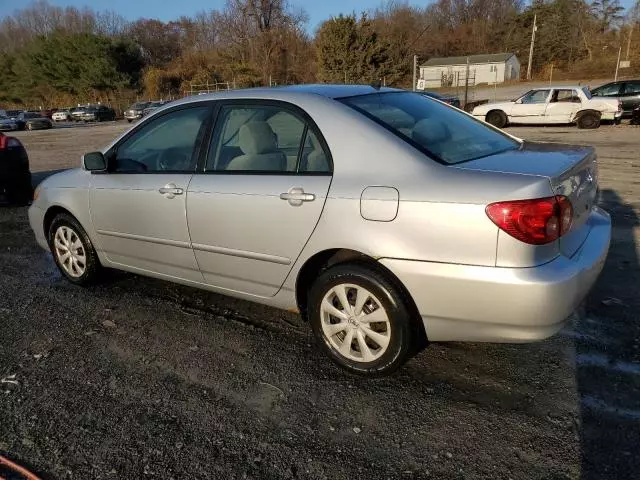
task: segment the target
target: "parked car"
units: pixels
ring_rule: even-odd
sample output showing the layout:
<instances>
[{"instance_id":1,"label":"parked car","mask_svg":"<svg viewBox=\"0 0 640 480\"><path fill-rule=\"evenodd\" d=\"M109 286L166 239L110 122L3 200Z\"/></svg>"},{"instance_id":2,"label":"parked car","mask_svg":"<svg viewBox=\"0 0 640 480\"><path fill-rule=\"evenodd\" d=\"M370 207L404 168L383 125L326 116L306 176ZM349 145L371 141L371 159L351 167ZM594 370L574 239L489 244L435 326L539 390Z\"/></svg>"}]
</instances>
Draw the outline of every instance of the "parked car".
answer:
<instances>
[{"instance_id":1,"label":"parked car","mask_svg":"<svg viewBox=\"0 0 640 480\"><path fill-rule=\"evenodd\" d=\"M41 116L39 112L23 112L19 114L17 120L23 122L24 122L26 130L49 129L53 127L52 121L45 117Z\"/></svg>"},{"instance_id":2,"label":"parked car","mask_svg":"<svg viewBox=\"0 0 640 480\"><path fill-rule=\"evenodd\" d=\"M25 126L25 122L21 121L16 118L4 117L0 117L0 131L13 131L24 130Z\"/></svg>"},{"instance_id":3,"label":"parked car","mask_svg":"<svg viewBox=\"0 0 640 480\"><path fill-rule=\"evenodd\" d=\"M137 102L132 105L129 109L124 112L124 116L130 124L133 120L140 120L144 115L144 109L148 107L151 102Z\"/></svg>"},{"instance_id":4,"label":"parked car","mask_svg":"<svg viewBox=\"0 0 640 480\"><path fill-rule=\"evenodd\" d=\"M439 93L427 91L422 92L422 94L429 97L434 98L457 108L461 108L461 103L458 97L439 94Z\"/></svg>"},{"instance_id":5,"label":"parked car","mask_svg":"<svg viewBox=\"0 0 640 480\"><path fill-rule=\"evenodd\" d=\"M88 106L79 106L71 109L71 114L72 120L78 122L78 121L82 121L82 118L86 109L90 107Z\"/></svg>"},{"instance_id":6,"label":"parked car","mask_svg":"<svg viewBox=\"0 0 640 480\"><path fill-rule=\"evenodd\" d=\"M598 277L607 255L611 233L610 216L597 206L597 159L593 148L524 142L429 98L400 90L365 86L307 85L274 89L241 90L186 98L148 116L102 151L84 154L82 167L48 177L37 189L28 217L38 243L51 252L62 274L72 283L84 285L98 278L101 267L111 267L180 283L301 313L310 323L321 347L333 361L351 372L374 376L392 372L429 341L520 342L546 338L560 330Z\"/></svg>"},{"instance_id":7,"label":"parked car","mask_svg":"<svg viewBox=\"0 0 640 480\"><path fill-rule=\"evenodd\" d=\"M163 101L154 101L149 103L147 107L143 110L143 117L148 115L155 110L169 102Z\"/></svg>"},{"instance_id":8,"label":"parked car","mask_svg":"<svg viewBox=\"0 0 640 480\"><path fill-rule=\"evenodd\" d=\"M116 117L114 110L108 107L103 105L98 105L100 106L88 107L82 114L81 119L85 121L93 121L97 122L106 121L114 121Z\"/></svg>"},{"instance_id":9,"label":"parked car","mask_svg":"<svg viewBox=\"0 0 640 480\"><path fill-rule=\"evenodd\" d=\"M26 150L18 139L0 133L0 203L21 204L26 204L31 201L32 195L31 172L30 174L28 156Z\"/></svg>"},{"instance_id":10,"label":"parked car","mask_svg":"<svg viewBox=\"0 0 640 480\"><path fill-rule=\"evenodd\" d=\"M640 105L640 80L627 80L623 81L613 82L598 87L591 90L592 95L598 97L611 98L620 100L622 104L623 116L631 116L634 109Z\"/></svg>"},{"instance_id":11,"label":"parked car","mask_svg":"<svg viewBox=\"0 0 640 480\"><path fill-rule=\"evenodd\" d=\"M71 121L72 119L71 109L67 108L66 109L62 109L55 112L52 116L52 120L57 121Z\"/></svg>"},{"instance_id":12,"label":"parked car","mask_svg":"<svg viewBox=\"0 0 640 480\"><path fill-rule=\"evenodd\" d=\"M23 112L22 110L7 110L6 113L7 118L14 119L16 119L17 118L19 114Z\"/></svg>"},{"instance_id":13,"label":"parked car","mask_svg":"<svg viewBox=\"0 0 640 480\"><path fill-rule=\"evenodd\" d=\"M576 86L553 86L531 90L514 101L484 104L474 108L472 114L499 128L512 124L568 124L575 123L579 128L588 129L599 128L601 120L619 121L622 115L622 108L619 100L593 97L588 88Z\"/></svg>"}]
</instances>

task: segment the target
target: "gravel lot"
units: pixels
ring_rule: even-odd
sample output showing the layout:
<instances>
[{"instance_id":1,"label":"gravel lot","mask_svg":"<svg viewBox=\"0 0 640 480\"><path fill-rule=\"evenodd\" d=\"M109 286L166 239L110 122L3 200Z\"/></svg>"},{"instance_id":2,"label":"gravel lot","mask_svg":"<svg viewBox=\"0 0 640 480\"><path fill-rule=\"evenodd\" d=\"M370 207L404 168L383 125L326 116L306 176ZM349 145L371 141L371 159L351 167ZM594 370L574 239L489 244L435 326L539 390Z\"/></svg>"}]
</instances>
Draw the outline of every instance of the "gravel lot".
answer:
<instances>
[{"instance_id":1,"label":"gravel lot","mask_svg":"<svg viewBox=\"0 0 640 480\"><path fill-rule=\"evenodd\" d=\"M0 208L0 453L31 467L45 479L130 479L134 478L377 479L632 479L640 467L640 309L638 256L640 195L640 129L624 125L583 132L573 128L510 128L510 132L525 139L596 145L599 154L602 203L614 217L614 240L603 275L571 328L547 341L529 345L433 344L393 377L373 381L350 377L331 365L314 345L310 331L297 316L209 293L122 273L110 273L101 285L86 289L71 286L58 275L50 255L39 249L28 226L25 208ZM36 181L55 170L78 165L80 154L103 146L129 126L124 122L18 134L29 152Z\"/></svg>"}]
</instances>

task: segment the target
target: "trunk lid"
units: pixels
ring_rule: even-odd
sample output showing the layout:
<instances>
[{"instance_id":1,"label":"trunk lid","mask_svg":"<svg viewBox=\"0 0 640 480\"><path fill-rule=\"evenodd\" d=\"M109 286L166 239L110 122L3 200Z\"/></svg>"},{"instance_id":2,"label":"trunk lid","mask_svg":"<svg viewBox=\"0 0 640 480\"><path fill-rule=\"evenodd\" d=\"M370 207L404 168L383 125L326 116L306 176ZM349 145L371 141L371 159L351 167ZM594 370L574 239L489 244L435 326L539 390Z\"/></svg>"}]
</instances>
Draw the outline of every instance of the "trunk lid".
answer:
<instances>
[{"instance_id":1,"label":"trunk lid","mask_svg":"<svg viewBox=\"0 0 640 480\"><path fill-rule=\"evenodd\" d=\"M594 149L590 147L524 142L521 148L482 158L457 165L456 168L461 168L475 170L521 174L548 178L552 192L556 195L563 195L569 199L573 208L573 221L570 230L559 239L559 248L563 254L570 257L577 251L588 235L590 227L587 221L591 211L596 204L598 184L596 155ZM500 199L501 200L519 200L515 199Z\"/></svg>"}]
</instances>

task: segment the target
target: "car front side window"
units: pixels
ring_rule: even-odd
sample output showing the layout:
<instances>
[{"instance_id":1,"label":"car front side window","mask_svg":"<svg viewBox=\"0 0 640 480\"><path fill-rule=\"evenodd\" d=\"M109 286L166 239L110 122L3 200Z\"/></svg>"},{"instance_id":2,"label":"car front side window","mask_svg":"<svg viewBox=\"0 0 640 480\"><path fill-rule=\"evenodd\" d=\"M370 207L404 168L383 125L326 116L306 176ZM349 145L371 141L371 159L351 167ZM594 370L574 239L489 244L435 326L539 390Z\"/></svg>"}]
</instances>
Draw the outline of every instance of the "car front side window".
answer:
<instances>
[{"instance_id":1,"label":"car front side window","mask_svg":"<svg viewBox=\"0 0 640 480\"><path fill-rule=\"evenodd\" d=\"M598 88L592 92L598 96L611 97L616 97L620 95L621 84L609 84Z\"/></svg>"},{"instance_id":2,"label":"car front side window","mask_svg":"<svg viewBox=\"0 0 640 480\"><path fill-rule=\"evenodd\" d=\"M549 90L536 90L524 95L521 99L521 104L537 104L546 103L548 97L550 92Z\"/></svg>"},{"instance_id":3,"label":"car front side window","mask_svg":"<svg viewBox=\"0 0 640 480\"><path fill-rule=\"evenodd\" d=\"M197 146L204 132L206 122L210 109L206 106L199 106L173 111L147 122L116 148L115 155L110 158L109 170L113 172L124 173L189 172L194 172L197 161Z\"/></svg>"}]
</instances>

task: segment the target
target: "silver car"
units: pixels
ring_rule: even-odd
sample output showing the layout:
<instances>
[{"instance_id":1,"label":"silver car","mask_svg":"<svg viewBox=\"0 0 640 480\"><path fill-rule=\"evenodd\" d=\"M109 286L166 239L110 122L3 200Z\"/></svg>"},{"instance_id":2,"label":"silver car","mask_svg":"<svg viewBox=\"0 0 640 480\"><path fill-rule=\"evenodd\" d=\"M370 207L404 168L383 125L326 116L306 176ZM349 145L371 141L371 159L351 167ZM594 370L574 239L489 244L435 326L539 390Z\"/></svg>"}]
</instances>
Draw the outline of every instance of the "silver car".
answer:
<instances>
[{"instance_id":1,"label":"silver car","mask_svg":"<svg viewBox=\"0 0 640 480\"><path fill-rule=\"evenodd\" d=\"M92 282L103 267L115 268L197 287L296 312L309 321L320 346L334 361L351 372L370 375L388 374L431 341L525 342L546 338L558 331L595 282L607 256L611 231L610 216L596 205L597 183L596 155L591 148L527 143L439 102L414 93L387 88L321 85L225 92L188 98L157 110L100 152L85 154L82 167L49 177L38 188L28 216L39 245L50 250L63 275L76 285Z\"/></svg>"}]
</instances>

